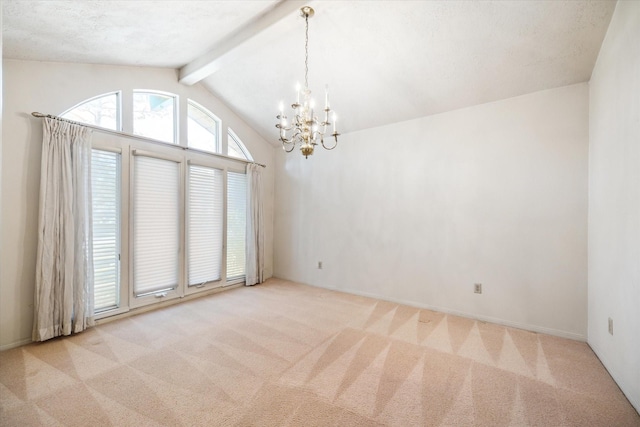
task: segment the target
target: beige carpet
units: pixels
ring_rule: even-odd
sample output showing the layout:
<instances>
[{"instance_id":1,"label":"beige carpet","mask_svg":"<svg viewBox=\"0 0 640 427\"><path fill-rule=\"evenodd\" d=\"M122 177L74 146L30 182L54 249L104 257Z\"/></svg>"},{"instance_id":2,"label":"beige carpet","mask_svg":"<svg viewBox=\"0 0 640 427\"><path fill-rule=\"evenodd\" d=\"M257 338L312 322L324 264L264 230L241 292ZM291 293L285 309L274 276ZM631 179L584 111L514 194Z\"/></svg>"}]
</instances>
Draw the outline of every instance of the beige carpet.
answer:
<instances>
[{"instance_id":1,"label":"beige carpet","mask_svg":"<svg viewBox=\"0 0 640 427\"><path fill-rule=\"evenodd\" d=\"M348 295L272 279L261 286L233 290L93 328L75 336L0 352L0 425L5 426L159 426L374 426L378 425L419 426L640 426L640 418L586 344L352 295Z\"/></svg>"}]
</instances>

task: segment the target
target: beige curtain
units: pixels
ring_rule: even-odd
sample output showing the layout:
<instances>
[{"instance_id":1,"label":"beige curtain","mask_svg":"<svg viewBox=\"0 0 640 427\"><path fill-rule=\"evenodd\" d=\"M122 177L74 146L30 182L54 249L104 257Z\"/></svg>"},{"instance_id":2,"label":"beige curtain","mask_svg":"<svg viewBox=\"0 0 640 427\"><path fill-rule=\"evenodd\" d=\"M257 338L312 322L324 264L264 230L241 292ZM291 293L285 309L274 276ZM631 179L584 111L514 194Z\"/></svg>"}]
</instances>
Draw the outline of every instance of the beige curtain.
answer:
<instances>
[{"instance_id":1,"label":"beige curtain","mask_svg":"<svg viewBox=\"0 0 640 427\"><path fill-rule=\"evenodd\" d=\"M91 134L88 128L59 120L44 118L43 135L37 259L36 272L33 341L42 341L58 336L82 331L93 324L93 275L91 197Z\"/></svg>"},{"instance_id":2,"label":"beige curtain","mask_svg":"<svg viewBox=\"0 0 640 427\"><path fill-rule=\"evenodd\" d=\"M246 255L246 285L249 286L264 282L264 236L262 190L262 166L255 164L247 164L247 200Z\"/></svg>"}]
</instances>

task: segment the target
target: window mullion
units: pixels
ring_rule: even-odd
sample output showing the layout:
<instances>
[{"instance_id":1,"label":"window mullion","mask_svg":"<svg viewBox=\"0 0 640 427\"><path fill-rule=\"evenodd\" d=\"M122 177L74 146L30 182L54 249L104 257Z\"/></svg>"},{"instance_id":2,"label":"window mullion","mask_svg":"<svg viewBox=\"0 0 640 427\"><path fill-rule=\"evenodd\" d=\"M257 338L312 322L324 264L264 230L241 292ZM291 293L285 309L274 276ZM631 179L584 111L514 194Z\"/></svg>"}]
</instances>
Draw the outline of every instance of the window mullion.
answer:
<instances>
[{"instance_id":1,"label":"window mullion","mask_svg":"<svg viewBox=\"0 0 640 427\"><path fill-rule=\"evenodd\" d=\"M133 94L131 90L121 92L120 103L121 125L121 130L126 133L134 135L133 128Z\"/></svg>"}]
</instances>

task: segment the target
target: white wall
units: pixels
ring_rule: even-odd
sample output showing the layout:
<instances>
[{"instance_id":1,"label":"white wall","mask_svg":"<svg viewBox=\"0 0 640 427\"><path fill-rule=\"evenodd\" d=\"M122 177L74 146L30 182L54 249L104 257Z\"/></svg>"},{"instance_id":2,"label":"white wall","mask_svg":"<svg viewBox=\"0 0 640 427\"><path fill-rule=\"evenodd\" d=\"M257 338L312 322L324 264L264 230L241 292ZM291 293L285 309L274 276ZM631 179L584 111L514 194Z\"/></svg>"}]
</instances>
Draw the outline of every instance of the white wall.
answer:
<instances>
[{"instance_id":1,"label":"white wall","mask_svg":"<svg viewBox=\"0 0 640 427\"><path fill-rule=\"evenodd\" d=\"M276 155L275 276L310 284L422 306L530 329L585 340L587 324L587 180L588 148L588 85L583 83L344 135L335 151L319 150L306 161L298 152ZM483 295L473 294L473 283L483 283ZM316 269L318 260L323 262L323 270Z\"/></svg>"},{"instance_id":2,"label":"white wall","mask_svg":"<svg viewBox=\"0 0 640 427\"><path fill-rule=\"evenodd\" d=\"M2 187L1 183L2 169L2 124L4 91L3 86L4 86L3 79L3 39L2 35L3 19L3 8L0 3L0 225L2 224ZM2 241L2 230L0 226L0 260L3 252L2 250L3 246ZM0 277L2 277L2 264L0 261ZM1 281L0 286L1 288ZM1 299L1 293L0 296Z\"/></svg>"},{"instance_id":3,"label":"white wall","mask_svg":"<svg viewBox=\"0 0 640 427\"><path fill-rule=\"evenodd\" d=\"M590 81L590 127L589 189L588 342L636 409L640 411L640 1L619 1L617 5ZM608 333L608 317L614 320L614 335Z\"/></svg>"},{"instance_id":4,"label":"white wall","mask_svg":"<svg viewBox=\"0 0 640 427\"><path fill-rule=\"evenodd\" d=\"M223 134L226 139L226 127L230 126L249 149L255 161L266 164L265 174L266 276L270 278L273 268L273 244L274 148L201 85L185 86L178 83L175 70L132 67L126 67L5 60L3 65L4 77L4 115L2 161L1 215L2 251L0 261L0 349L29 341L32 326L37 224L42 132L42 121L29 115L33 111L58 115L70 107L90 97L115 90L156 89L178 94L183 100L188 97L208 108L222 120Z\"/></svg>"}]
</instances>

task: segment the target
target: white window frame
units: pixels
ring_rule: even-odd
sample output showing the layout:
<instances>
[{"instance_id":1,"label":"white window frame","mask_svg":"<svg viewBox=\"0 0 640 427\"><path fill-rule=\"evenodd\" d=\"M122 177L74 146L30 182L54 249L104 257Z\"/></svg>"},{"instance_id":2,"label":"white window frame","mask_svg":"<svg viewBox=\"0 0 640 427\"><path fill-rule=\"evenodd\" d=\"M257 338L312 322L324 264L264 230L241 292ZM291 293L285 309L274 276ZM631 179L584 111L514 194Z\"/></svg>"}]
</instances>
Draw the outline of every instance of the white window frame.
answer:
<instances>
[{"instance_id":1,"label":"white window frame","mask_svg":"<svg viewBox=\"0 0 640 427\"><path fill-rule=\"evenodd\" d=\"M131 110L131 124L132 128L131 131L133 135L144 138L164 144L176 146L181 146L179 139L179 127L180 123L179 116L180 104L179 95L172 93L158 90L144 89L137 88L132 90L131 95L131 103L132 101ZM134 111L135 93L154 94L169 97L173 99L173 141L169 142L149 137L143 135L135 134L135 120Z\"/></svg>"},{"instance_id":2,"label":"white window frame","mask_svg":"<svg viewBox=\"0 0 640 427\"><path fill-rule=\"evenodd\" d=\"M227 144L227 151L226 155L233 159L238 159L243 161L254 162L253 158L245 145L235 132L228 126L227 131L228 138L234 139L241 151L245 155L245 159L238 158L234 156L230 156L228 150L228 141Z\"/></svg>"},{"instance_id":3,"label":"white window frame","mask_svg":"<svg viewBox=\"0 0 640 427\"><path fill-rule=\"evenodd\" d=\"M222 145L221 141L222 121L213 113L208 109L199 103L190 98L187 98L186 109L186 121L185 129L187 137L185 143L187 148L191 150L214 154L222 154ZM188 122L189 118L188 111L190 105L202 111L206 115L212 118L216 124L216 151L212 152L191 147L189 147L189 137Z\"/></svg>"},{"instance_id":4,"label":"white window frame","mask_svg":"<svg viewBox=\"0 0 640 427\"><path fill-rule=\"evenodd\" d=\"M226 239L227 229L226 214L227 210L226 195L227 168L222 160L218 158L213 158L206 156L205 152L186 152L187 164L187 170L185 173L185 219L184 223L185 229L185 234L184 243L186 248L188 248L188 229L189 225L187 219L189 214L186 211L188 204L186 203L188 196L189 189L188 180L188 166L197 166L217 169L222 171L223 187L222 198L223 196L222 223L222 252L220 276L219 280L207 282L200 286L188 286L188 250L185 250L185 255L184 260L185 264L184 275L184 295L190 295L213 289L227 286L226 281Z\"/></svg>"},{"instance_id":5,"label":"white window frame","mask_svg":"<svg viewBox=\"0 0 640 427\"><path fill-rule=\"evenodd\" d=\"M155 151L135 148L131 150L129 166L130 167L129 194L129 203L128 207L131 214L129 224L129 250L130 254L128 292L129 298L129 307L133 309L163 301L170 300L184 296L184 287L185 267L184 256L185 220L184 215L185 207L184 186L185 182L184 175L184 157ZM140 296L135 295L134 282L134 265L135 249L134 232L135 234L133 213L135 204L134 186L135 182L135 156L142 156L156 158L162 160L174 162L178 164L178 180L179 201L177 207L179 214L178 240L179 244L178 256L178 272L176 288L169 290L157 292Z\"/></svg>"},{"instance_id":6,"label":"white window frame","mask_svg":"<svg viewBox=\"0 0 640 427\"><path fill-rule=\"evenodd\" d=\"M98 148L92 147L92 156L94 151L99 151L107 153L116 154L117 158L116 183L118 189L116 194L117 198L115 202L117 212L118 212L116 233L117 265L117 273L116 271L117 281L116 304L112 307L102 309L96 312L96 316L102 313L102 312L116 310L122 305L120 298L121 282L121 260L122 252L121 231L122 227L120 215L122 208L122 198L121 194L122 184L122 175L121 166L122 168L121 154L119 151L109 150L102 150ZM95 268L95 256L94 258L94 270Z\"/></svg>"},{"instance_id":7,"label":"white window frame","mask_svg":"<svg viewBox=\"0 0 640 427\"><path fill-rule=\"evenodd\" d=\"M224 244L225 248L224 253L224 277L228 287L229 286L246 282L246 268L245 270L245 274L240 276L228 277L227 270L228 241L228 222L227 224L228 216L228 172L232 172L240 174L246 175L246 168L228 168L225 174L224 185L224 198L225 196L224 219ZM245 260L246 258L246 244L245 246ZM245 215L245 221L248 219Z\"/></svg>"},{"instance_id":8,"label":"white window frame","mask_svg":"<svg viewBox=\"0 0 640 427\"><path fill-rule=\"evenodd\" d=\"M120 198L119 202L120 210L120 272L119 307L109 310L105 310L95 314L94 318L97 320L128 312L130 309L128 289L129 279L129 241L126 224L128 224L129 218L128 204L124 202L129 199L129 186L125 183L129 182L129 152L128 147L123 148L121 144L108 144L104 142L96 142L94 137L92 144L92 149L114 152L120 155Z\"/></svg>"},{"instance_id":9,"label":"white window frame","mask_svg":"<svg viewBox=\"0 0 640 427\"><path fill-rule=\"evenodd\" d=\"M100 98L113 95L116 95L116 131L122 132L123 121L122 120L122 91L113 91L94 96L76 104L70 108L58 115L61 117L82 105L93 101ZM106 128L98 125L86 123L92 126L98 127L111 130L110 128Z\"/></svg>"}]
</instances>

